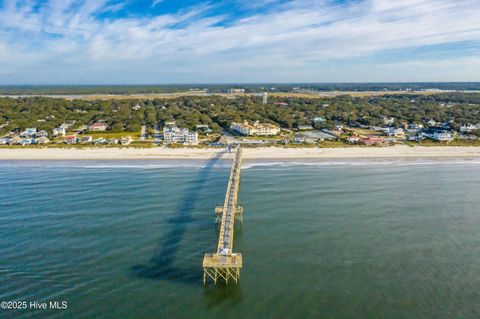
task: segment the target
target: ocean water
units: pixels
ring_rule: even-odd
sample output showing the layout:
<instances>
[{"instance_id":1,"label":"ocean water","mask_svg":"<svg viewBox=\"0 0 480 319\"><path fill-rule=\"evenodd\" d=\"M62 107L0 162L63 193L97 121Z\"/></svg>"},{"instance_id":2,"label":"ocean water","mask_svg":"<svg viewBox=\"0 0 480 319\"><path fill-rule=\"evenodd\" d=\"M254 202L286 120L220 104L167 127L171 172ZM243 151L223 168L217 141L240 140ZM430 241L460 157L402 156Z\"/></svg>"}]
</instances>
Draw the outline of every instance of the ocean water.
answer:
<instances>
[{"instance_id":1,"label":"ocean water","mask_svg":"<svg viewBox=\"0 0 480 319\"><path fill-rule=\"evenodd\" d=\"M401 161L245 162L241 182L240 201L244 208L244 227L236 230L234 251L243 253L244 267L239 285L202 285L202 255L216 249L218 229L214 225L213 207L223 202L230 163L216 159L209 161L74 161L0 162L0 301L66 301L67 309L48 309L0 310L0 318L354 318L480 318L480 162L468 160L432 161L427 160Z\"/></svg>"}]
</instances>

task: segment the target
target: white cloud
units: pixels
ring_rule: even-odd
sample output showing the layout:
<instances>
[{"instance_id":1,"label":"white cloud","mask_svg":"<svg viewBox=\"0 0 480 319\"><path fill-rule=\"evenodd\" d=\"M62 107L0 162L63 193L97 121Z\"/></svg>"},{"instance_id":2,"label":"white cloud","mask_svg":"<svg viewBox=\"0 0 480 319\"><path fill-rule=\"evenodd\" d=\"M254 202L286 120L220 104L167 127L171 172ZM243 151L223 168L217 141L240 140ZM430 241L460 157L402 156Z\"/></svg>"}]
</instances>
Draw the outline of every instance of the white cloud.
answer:
<instances>
[{"instance_id":1,"label":"white cloud","mask_svg":"<svg viewBox=\"0 0 480 319\"><path fill-rule=\"evenodd\" d=\"M161 3L165 2L167 0L153 0L151 6L154 7Z\"/></svg>"},{"instance_id":2,"label":"white cloud","mask_svg":"<svg viewBox=\"0 0 480 319\"><path fill-rule=\"evenodd\" d=\"M106 0L95 1L50 0L39 10L34 10L35 2L7 0L0 12L0 41L7 50L0 50L0 67L9 72L11 81L15 81L16 71L25 74L36 72L31 78L41 82L53 81L51 64L55 62L55 80L71 82L151 82L308 81L341 81L332 69L333 64L345 80L367 81L372 78L383 81L396 80L380 67L365 68L351 63L351 58L366 57L388 51L461 42L480 42L480 8L476 0L449 1L445 0L367 0L340 5L325 1L296 0L275 7L272 0L263 0L273 6L267 13L254 15L222 25L222 21L229 18L225 15L203 15L213 8L208 5L192 7L174 14L166 14L154 17L130 17L99 20L96 16L109 10L120 10L119 4ZM434 69L424 64L417 67L417 76L436 81ZM438 63L436 67L451 70L446 73L461 81L463 74L455 73L451 64ZM391 62L385 63L385 69L399 69ZM473 67L479 75L480 67L477 62ZM408 61L415 61L415 57L403 57ZM359 69L366 74L357 76ZM160 2L152 1L152 7ZM0 79L0 83L9 81Z\"/></svg>"}]
</instances>

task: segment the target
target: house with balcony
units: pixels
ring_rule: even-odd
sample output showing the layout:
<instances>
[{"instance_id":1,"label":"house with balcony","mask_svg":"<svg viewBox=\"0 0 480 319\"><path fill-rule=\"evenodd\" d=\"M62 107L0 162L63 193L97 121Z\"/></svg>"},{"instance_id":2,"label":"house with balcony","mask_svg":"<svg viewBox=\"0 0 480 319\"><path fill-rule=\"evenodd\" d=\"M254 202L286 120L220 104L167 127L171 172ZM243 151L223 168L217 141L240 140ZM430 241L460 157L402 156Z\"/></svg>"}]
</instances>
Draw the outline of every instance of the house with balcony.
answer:
<instances>
[{"instance_id":1,"label":"house with balcony","mask_svg":"<svg viewBox=\"0 0 480 319\"><path fill-rule=\"evenodd\" d=\"M249 124L247 120L241 123L232 122L230 126L231 130L235 131L243 135L252 136L256 135L257 136L272 136L278 134L280 131L280 127L272 124L264 123L260 123L258 120L251 124Z\"/></svg>"},{"instance_id":2,"label":"house with balcony","mask_svg":"<svg viewBox=\"0 0 480 319\"><path fill-rule=\"evenodd\" d=\"M164 143L171 144L182 143L186 145L194 145L198 144L198 133L190 131L185 128L180 128L176 126L167 126L169 127L164 127L163 131L164 139Z\"/></svg>"}]
</instances>

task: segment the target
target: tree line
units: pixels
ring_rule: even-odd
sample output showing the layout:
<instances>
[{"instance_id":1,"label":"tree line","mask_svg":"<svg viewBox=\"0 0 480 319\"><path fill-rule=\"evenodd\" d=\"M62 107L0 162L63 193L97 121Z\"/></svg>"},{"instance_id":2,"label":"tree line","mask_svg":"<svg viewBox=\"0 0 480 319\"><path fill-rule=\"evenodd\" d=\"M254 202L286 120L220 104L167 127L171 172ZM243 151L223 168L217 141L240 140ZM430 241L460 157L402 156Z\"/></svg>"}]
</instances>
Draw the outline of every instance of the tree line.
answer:
<instances>
[{"instance_id":1,"label":"tree line","mask_svg":"<svg viewBox=\"0 0 480 319\"><path fill-rule=\"evenodd\" d=\"M452 122L454 129L465 123L480 123L480 94L472 93L446 93L433 95L393 95L362 97L354 97L346 95L329 98L269 97L268 103L263 105L261 96L238 96L234 98L214 95L205 97L188 96L171 99L137 100L105 100L91 101L41 97L7 98L0 98L0 124L2 133L18 128L36 127L40 129L50 130L69 120L76 120L78 125L102 121L106 122L112 132L138 132L143 122L152 127L155 122L176 121L179 126L193 129L200 124L204 124L216 131L229 127L232 121L260 121L279 125L283 128L293 129L301 125L313 124L318 128L328 128L338 124L370 126L383 125L383 117L395 117L394 125L405 123L425 124L430 119L440 122ZM325 121L313 123L314 117L322 117Z\"/></svg>"}]
</instances>

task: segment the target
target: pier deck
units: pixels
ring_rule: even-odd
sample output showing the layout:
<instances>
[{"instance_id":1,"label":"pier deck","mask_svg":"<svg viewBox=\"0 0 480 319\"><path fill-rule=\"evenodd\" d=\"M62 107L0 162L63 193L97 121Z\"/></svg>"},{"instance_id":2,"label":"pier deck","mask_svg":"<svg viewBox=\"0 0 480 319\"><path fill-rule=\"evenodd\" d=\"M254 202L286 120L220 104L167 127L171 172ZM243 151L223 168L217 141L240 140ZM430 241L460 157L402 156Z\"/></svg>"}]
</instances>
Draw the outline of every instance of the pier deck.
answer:
<instances>
[{"instance_id":1,"label":"pier deck","mask_svg":"<svg viewBox=\"0 0 480 319\"><path fill-rule=\"evenodd\" d=\"M237 284L240 277L240 271L242 267L242 255L238 253L233 253L234 231L235 220L239 220L243 224L243 208L237 205L241 170L242 154L241 148L237 146L235 158L232 165L225 198L224 205L215 208L215 221L221 223L217 248L216 253L205 253L203 261L204 275L203 280L205 286L207 278L211 278L216 284L218 279L223 279L227 285L229 280L234 280Z\"/></svg>"}]
</instances>

